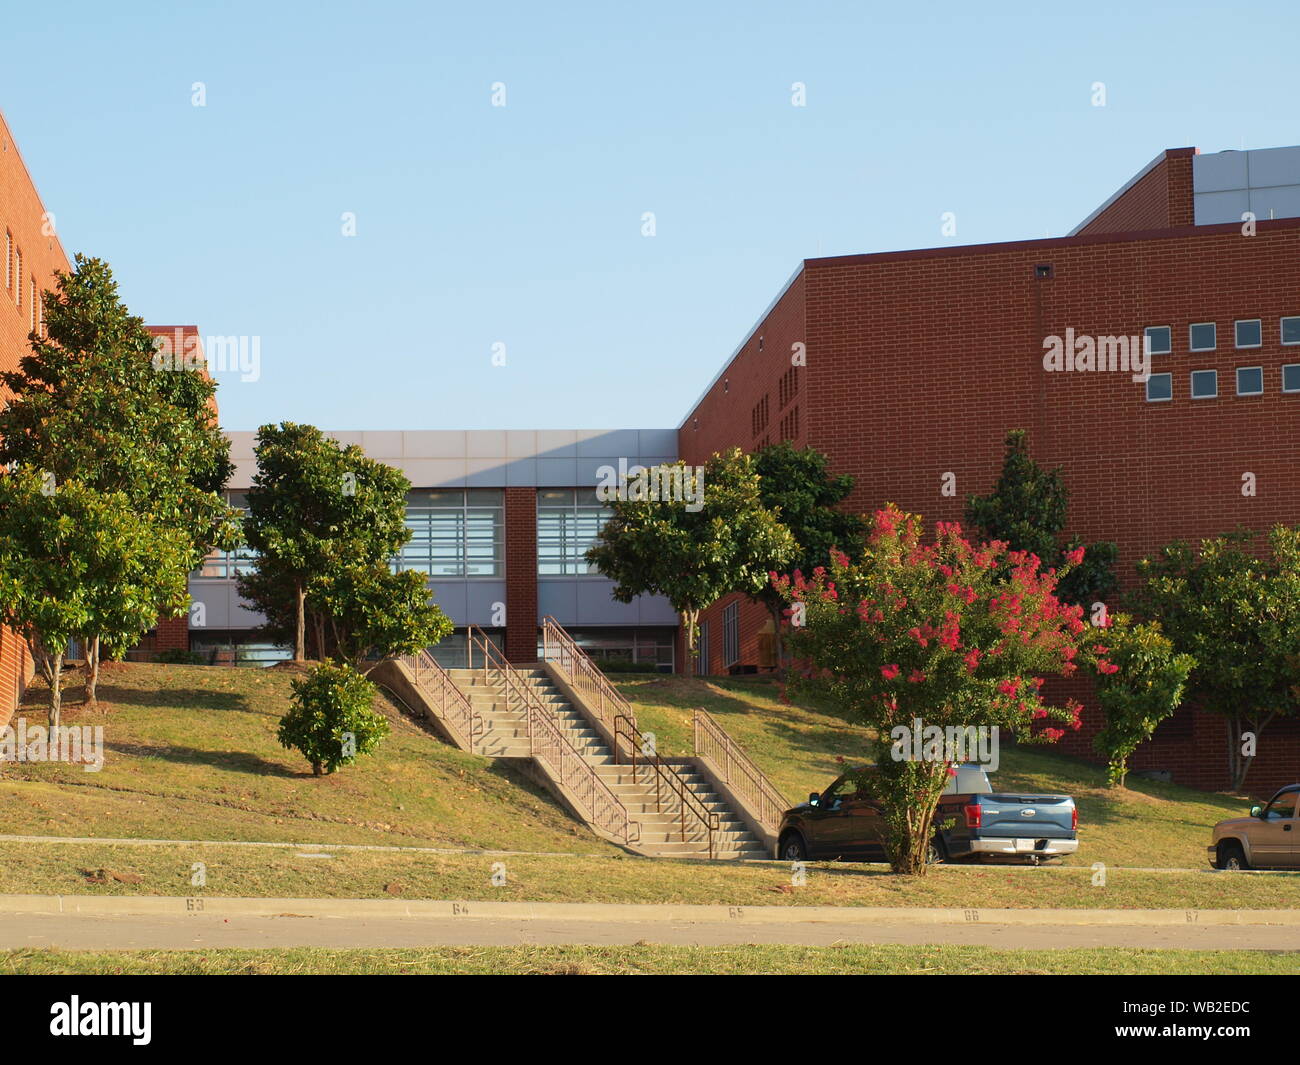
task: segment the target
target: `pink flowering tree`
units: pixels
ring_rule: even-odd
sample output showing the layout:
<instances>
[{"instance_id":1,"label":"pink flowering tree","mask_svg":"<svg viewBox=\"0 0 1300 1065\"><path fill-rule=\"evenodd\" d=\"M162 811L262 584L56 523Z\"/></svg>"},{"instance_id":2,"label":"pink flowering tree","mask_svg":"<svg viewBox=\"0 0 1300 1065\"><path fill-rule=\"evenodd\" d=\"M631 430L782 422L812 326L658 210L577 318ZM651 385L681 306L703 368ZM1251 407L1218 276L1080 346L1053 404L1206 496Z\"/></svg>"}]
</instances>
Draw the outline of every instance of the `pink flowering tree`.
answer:
<instances>
[{"instance_id":1,"label":"pink flowering tree","mask_svg":"<svg viewBox=\"0 0 1300 1065\"><path fill-rule=\"evenodd\" d=\"M1023 742L1051 742L1079 724L1080 704L1049 705L1039 692L1045 675L1071 675L1086 627L1080 607L1063 605L1054 594L1059 579L1082 551L1067 556L1061 572L1042 569L1036 555L1011 550L1001 541L972 545L957 523L938 523L932 543L922 542L921 518L890 505L872 517L860 561L852 562L841 552L833 552L829 568L816 568L810 577L770 575L789 604L790 642L800 668L792 676L792 687L827 694L873 733L877 769L863 782L883 804L888 857L895 872L921 875L926 868L939 795L953 771L950 744L928 742L919 749L899 740L919 727L927 737L956 735L955 730L995 727Z\"/></svg>"}]
</instances>

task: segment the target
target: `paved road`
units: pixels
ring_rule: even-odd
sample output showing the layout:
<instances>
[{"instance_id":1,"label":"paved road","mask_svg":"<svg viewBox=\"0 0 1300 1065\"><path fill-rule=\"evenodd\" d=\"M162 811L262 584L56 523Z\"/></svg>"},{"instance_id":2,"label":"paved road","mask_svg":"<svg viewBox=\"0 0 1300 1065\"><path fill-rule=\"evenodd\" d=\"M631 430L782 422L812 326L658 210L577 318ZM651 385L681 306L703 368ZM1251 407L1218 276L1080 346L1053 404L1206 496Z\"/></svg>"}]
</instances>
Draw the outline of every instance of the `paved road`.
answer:
<instances>
[{"instance_id":1,"label":"paved road","mask_svg":"<svg viewBox=\"0 0 1300 1065\"><path fill-rule=\"evenodd\" d=\"M1300 927L1258 926L1110 926L1062 925L1020 926L994 925L838 924L833 921L746 924L742 921L672 921L519 919L511 918L246 916L242 915L0 914L0 949L50 947L82 950L312 947L391 947L591 944L606 945L645 943L701 946L756 943L827 945L836 943L981 945L1011 949L1124 946L1149 948L1300 950Z\"/></svg>"}]
</instances>

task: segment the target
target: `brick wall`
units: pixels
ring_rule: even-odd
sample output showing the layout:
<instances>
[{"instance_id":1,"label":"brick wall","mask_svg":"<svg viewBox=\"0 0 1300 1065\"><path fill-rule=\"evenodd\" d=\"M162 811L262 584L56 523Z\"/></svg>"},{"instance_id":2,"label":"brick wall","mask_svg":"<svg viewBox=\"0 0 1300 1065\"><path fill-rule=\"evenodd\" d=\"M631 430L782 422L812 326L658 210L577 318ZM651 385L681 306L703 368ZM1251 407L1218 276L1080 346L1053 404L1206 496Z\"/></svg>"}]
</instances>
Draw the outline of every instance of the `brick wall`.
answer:
<instances>
[{"instance_id":1,"label":"brick wall","mask_svg":"<svg viewBox=\"0 0 1300 1065\"><path fill-rule=\"evenodd\" d=\"M1160 161L1078 232L1079 236L1124 232L1132 232L1189 226L1194 223L1192 159L1196 152L1193 148L1167 149Z\"/></svg>"},{"instance_id":2,"label":"brick wall","mask_svg":"<svg viewBox=\"0 0 1300 1065\"><path fill-rule=\"evenodd\" d=\"M510 487L505 489L506 636L504 654L513 663L528 663L537 661L538 615L537 564L537 489L532 487Z\"/></svg>"},{"instance_id":3,"label":"brick wall","mask_svg":"<svg viewBox=\"0 0 1300 1065\"><path fill-rule=\"evenodd\" d=\"M33 307L39 308L39 292L53 287L55 270L69 270L69 264L57 237L43 232L45 210L4 118L0 114L0 370L16 370L19 358L28 353ZM23 641L13 633L0 628L0 722L7 720L31 675L32 661ZM0 405L8 399L7 392L0 385ZM38 298L33 301L33 287Z\"/></svg>"},{"instance_id":4,"label":"brick wall","mask_svg":"<svg viewBox=\"0 0 1300 1065\"><path fill-rule=\"evenodd\" d=\"M891 501L933 522L962 520L966 496L988 493L1000 469L1008 429L1028 428L1033 456L1044 466L1062 466L1071 497L1070 530L1090 540L1117 540L1121 580L1131 586L1136 560L1172 539L1210 536L1242 524L1262 531L1276 522L1300 522L1300 437L1284 428L1300 422L1300 395L1280 394L1280 365L1300 361L1300 350L1279 345L1278 317L1300 314L1300 220L1260 222L1257 237L1243 237L1237 226L1188 227L973 247L811 260L755 333L787 339L802 332L809 362L799 397L802 442L828 453L832 468L857 478L849 505L863 513ZM752 337L681 428L681 453L695 463L725 445L756 446L752 410L764 392L773 396L786 359L778 344L758 355ZM1174 354L1155 357L1154 370L1174 372L1174 401L1148 404L1143 387L1121 372L1045 373L1043 338L1049 334L1139 335L1147 325L1172 325ZM1224 727L1219 719L1189 711L1138 753L1136 768L1171 768L1180 782L1216 788L1226 781ZM1300 738L1287 727L1266 734L1249 783L1259 789L1300 779ZM756 662L763 610L746 602L741 609L741 662ZM1218 368L1220 399L1194 402L1187 397L1190 369ZM1264 347L1238 353L1233 346L1232 321L1259 317L1264 321ZM1208 354L1188 354L1187 325L1217 321L1219 348ZM1265 395L1236 398L1233 369L1249 365L1265 367ZM704 615L712 622L712 671L722 670L720 603ZM1070 748L1086 755L1095 725L1095 702L1085 690L1086 728ZM1242 496L1242 474L1257 477L1257 495ZM945 474L956 476L956 496L940 494ZM1036 277L1040 265L1051 265L1050 278Z\"/></svg>"}]
</instances>

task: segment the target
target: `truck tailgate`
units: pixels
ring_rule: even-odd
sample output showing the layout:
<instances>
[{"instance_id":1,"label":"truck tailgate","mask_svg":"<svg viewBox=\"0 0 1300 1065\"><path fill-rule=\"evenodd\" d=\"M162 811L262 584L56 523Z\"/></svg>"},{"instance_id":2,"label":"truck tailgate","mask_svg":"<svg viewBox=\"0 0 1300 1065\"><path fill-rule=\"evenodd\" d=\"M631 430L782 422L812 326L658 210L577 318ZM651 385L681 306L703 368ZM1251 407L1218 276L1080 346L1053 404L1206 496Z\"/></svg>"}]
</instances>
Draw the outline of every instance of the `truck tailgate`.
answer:
<instances>
[{"instance_id":1,"label":"truck tailgate","mask_svg":"<svg viewBox=\"0 0 1300 1065\"><path fill-rule=\"evenodd\" d=\"M986 794L974 798L981 808L981 825L972 833L976 837L1026 837L1056 839L1074 837L1073 819L1074 801L1069 796L1049 795Z\"/></svg>"}]
</instances>

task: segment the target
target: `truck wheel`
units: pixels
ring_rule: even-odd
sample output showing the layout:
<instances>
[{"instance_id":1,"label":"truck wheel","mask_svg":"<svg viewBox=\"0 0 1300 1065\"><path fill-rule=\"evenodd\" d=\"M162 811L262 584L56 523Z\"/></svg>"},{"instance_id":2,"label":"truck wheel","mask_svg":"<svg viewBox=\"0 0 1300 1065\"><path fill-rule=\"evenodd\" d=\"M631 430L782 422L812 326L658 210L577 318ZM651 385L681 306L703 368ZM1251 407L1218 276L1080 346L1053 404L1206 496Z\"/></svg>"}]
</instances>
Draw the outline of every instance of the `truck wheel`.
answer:
<instances>
[{"instance_id":1,"label":"truck wheel","mask_svg":"<svg viewBox=\"0 0 1300 1065\"><path fill-rule=\"evenodd\" d=\"M926 858L926 864L931 865L944 863L947 859L946 847L940 839L934 839L929 843Z\"/></svg>"},{"instance_id":2,"label":"truck wheel","mask_svg":"<svg viewBox=\"0 0 1300 1065\"><path fill-rule=\"evenodd\" d=\"M778 851L780 858L786 861L807 861L807 848L801 836L796 833L790 833L781 840Z\"/></svg>"},{"instance_id":3,"label":"truck wheel","mask_svg":"<svg viewBox=\"0 0 1300 1065\"><path fill-rule=\"evenodd\" d=\"M1220 843L1217 854L1217 868L1221 870L1244 870L1250 868L1241 845L1238 841L1231 840Z\"/></svg>"}]
</instances>

